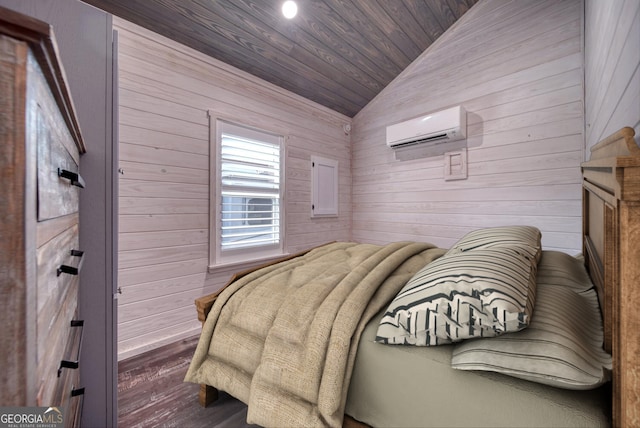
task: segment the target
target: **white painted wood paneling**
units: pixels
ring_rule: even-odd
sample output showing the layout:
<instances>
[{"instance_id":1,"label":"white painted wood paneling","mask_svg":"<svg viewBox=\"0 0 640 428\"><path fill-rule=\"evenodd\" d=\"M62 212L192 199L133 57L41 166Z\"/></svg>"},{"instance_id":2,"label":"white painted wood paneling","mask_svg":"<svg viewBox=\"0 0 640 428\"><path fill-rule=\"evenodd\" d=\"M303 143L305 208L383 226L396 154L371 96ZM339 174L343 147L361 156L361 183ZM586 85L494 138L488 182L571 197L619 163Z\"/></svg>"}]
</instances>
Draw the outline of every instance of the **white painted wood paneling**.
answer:
<instances>
[{"instance_id":1,"label":"white painted wood paneling","mask_svg":"<svg viewBox=\"0 0 640 428\"><path fill-rule=\"evenodd\" d=\"M285 251L294 252L329 241L350 239L351 221L351 186L349 137L342 128L350 119L125 21L114 18L114 25L119 33L120 168L119 227L119 264L118 283L123 293L119 296L118 347L119 360L199 332L199 327L193 302L196 298L219 289L241 266L208 272L210 149L207 111L213 109L228 119L274 131L287 136L285 196L286 229ZM339 218L310 219L311 193L310 160L312 155L326 156L339 160Z\"/></svg>"},{"instance_id":2,"label":"white painted wood paneling","mask_svg":"<svg viewBox=\"0 0 640 428\"><path fill-rule=\"evenodd\" d=\"M584 155L582 16L582 1L521 1L483 0L477 4L354 118L352 138L353 222L353 240L378 243L401 240L422 240L447 248L465 233L476 228L510 224L530 224L542 229L544 247L574 253L580 252L581 211L580 164ZM392 150L385 146L385 129L387 125L459 104L468 110L468 176L466 180L444 181L443 155L396 162Z\"/></svg>"},{"instance_id":3,"label":"white painted wood paneling","mask_svg":"<svg viewBox=\"0 0 640 428\"><path fill-rule=\"evenodd\" d=\"M587 148L590 148L602 139L626 126L633 127L636 133L636 141L640 141L640 2L636 0L586 0L585 5L585 112ZM589 158L589 151L585 159Z\"/></svg>"},{"instance_id":4,"label":"white painted wood paneling","mask_svg":"<svg viewBox=\"0 0 640 428\"><path fill-rule=\"evenodd\" d=\"M383 243L400 240L421 240L447 247L473 228L509 224L532 224L543 230L543 247L574 253L581 251L580 236L581 213L580 162L585 159L585 133L587 147L623 126L633 126L640 134L640 3L636 0L572 0L560 2L552 0L482 0L353 119L351 135L344 135L343 126L349 119L117 18L115 24L120 33L120 158L124 174L120 178L120 296L119 358L139 353L197 332L192 301L198 296L217 290L238 267L207 273L209 190L209 152L207 110L223 111L230 118L246 118L248 122L270 129L277 125L288 138L286 152L286 246L292 252L331 240L351 239L364 242ZM442 155L397 162L385 143L385 126L419 115L460 104L468 110L468 179L444 182ZM310 220L311 182L309 163L311 154L339 160L339 217Z\"/></svg>"}]
</instances>

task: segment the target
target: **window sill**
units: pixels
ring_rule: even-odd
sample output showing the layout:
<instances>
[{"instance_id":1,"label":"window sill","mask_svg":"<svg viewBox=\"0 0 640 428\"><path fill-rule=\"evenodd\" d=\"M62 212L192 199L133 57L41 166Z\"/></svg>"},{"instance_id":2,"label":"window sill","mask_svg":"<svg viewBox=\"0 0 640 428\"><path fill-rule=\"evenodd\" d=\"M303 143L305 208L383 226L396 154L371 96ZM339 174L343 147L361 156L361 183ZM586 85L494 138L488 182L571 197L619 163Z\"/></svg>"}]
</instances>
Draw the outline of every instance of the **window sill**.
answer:
<instances>
[{"instance_id":1,"label":"window sill","mask_svg":"<svg viewBox=\"0 0 640 428\"><path fill-rule=\"evenodd\" d=\"M208 267L208 273L220 273L226 271L232 271L232 273L251 268L253 268L262 264L268 264L288 257L292 255L288 252L284 252L276 255L260 257L239 261L210 265Z\"/></svg>"}]
</instances>

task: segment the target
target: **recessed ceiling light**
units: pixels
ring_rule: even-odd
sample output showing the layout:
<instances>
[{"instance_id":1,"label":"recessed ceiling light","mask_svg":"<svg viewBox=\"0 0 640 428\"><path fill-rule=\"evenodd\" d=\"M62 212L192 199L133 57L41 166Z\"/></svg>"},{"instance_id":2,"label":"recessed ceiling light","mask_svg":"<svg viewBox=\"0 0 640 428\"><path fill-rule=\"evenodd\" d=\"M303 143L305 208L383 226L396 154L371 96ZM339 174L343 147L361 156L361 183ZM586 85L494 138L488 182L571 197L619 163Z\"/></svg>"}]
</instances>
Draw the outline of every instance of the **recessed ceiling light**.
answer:
<instances>
[{"instance_id":1,"label":"recessed ceiling light","mask_svg":"<svg viewBox=\"0 0 640 428\"><path fill-rule=\"evenodd\" d=\"M294 18L296 16L297 12L297 4L292 0L288 0L283 3L282 10L282 12L285 18L290 19Z\"/></svg>"}]
</instances>

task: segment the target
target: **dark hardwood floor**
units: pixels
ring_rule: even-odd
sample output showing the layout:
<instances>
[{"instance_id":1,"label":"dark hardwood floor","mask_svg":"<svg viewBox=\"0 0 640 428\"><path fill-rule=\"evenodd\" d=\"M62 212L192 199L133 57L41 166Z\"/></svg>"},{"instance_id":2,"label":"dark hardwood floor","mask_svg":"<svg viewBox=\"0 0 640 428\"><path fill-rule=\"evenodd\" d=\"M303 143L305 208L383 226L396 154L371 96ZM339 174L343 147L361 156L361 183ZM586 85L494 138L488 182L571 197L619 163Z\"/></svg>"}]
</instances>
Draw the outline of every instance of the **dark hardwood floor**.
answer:
<instances>
[{"instance_id":1,"label":"dark hardwood floor","mask_svg":"<svg viewBox=\"0 0 640 428\"><path fill-rule=\"evenodd\" d=\"M203 409L198 402L199 385L182 382L197 343L197 336L118 362L118 424L120 428L141 427L173 427L186 428L209 427L256 427L246 423L246 406L241 402L221 391L218 401Z\"/></svg>"}]
</instances>

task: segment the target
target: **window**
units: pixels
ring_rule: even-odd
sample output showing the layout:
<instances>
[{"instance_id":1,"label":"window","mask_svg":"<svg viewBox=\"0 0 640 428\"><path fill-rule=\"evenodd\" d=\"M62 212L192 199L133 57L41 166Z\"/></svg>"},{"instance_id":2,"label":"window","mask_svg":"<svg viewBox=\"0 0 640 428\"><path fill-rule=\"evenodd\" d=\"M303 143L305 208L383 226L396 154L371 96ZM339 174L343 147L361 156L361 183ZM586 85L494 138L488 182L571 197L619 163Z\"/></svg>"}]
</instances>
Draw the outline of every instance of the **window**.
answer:
<instances>
[{"instance_id":1,"label":"window","mask_svg":"<svg viewBox=\"0 0 640 428\"><path fill-rule=\"evenodd\" d=\"M267 198L252 198L247 202L248 214L248 225L273 225L273 220L274 203L273 199Z\"/></svg>"},{"instance_id":2,"label":"window","mask_svg":"<svg viewBox=\"0 0 640 428\"><path fill-rule=\"evenodd\" d=\"M282 165L283 137L216 119L216 137L217 147L215 212L213 224L216 230L215 238L216 242L213 264L231 263L282 254L283 230L283 218L281 214L282 194Z\"/></svg>"}]
</instances>

